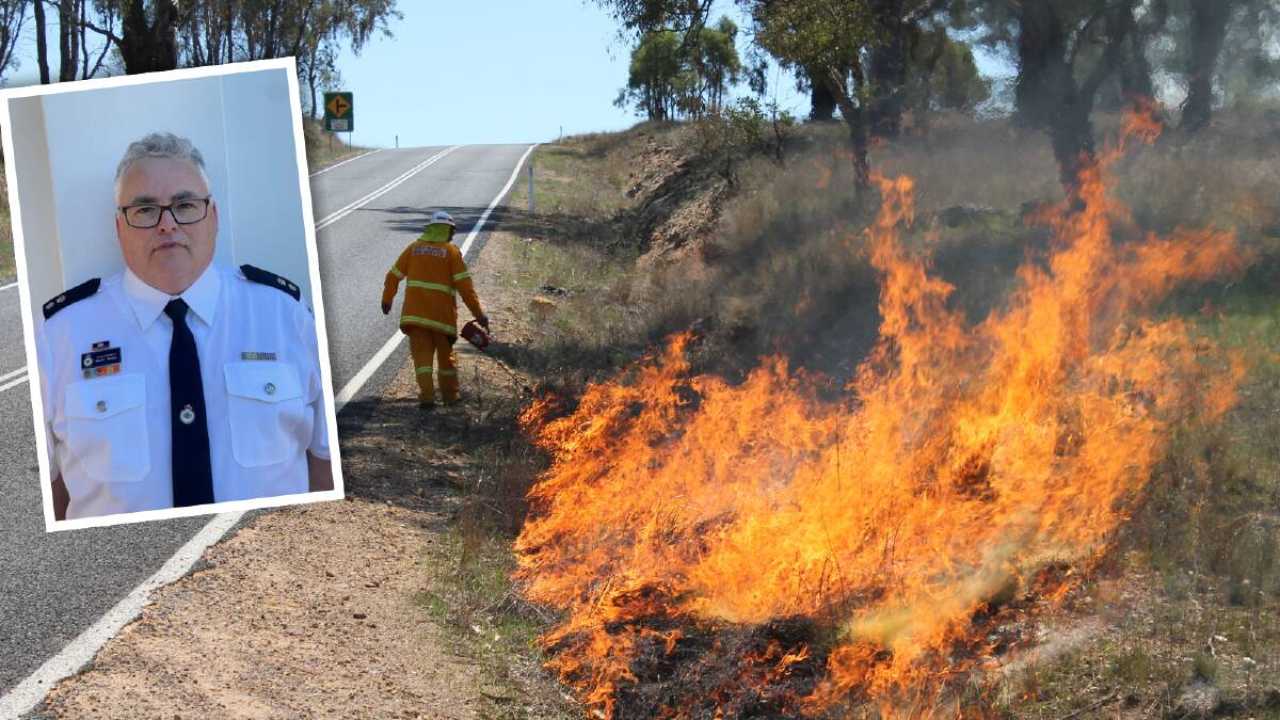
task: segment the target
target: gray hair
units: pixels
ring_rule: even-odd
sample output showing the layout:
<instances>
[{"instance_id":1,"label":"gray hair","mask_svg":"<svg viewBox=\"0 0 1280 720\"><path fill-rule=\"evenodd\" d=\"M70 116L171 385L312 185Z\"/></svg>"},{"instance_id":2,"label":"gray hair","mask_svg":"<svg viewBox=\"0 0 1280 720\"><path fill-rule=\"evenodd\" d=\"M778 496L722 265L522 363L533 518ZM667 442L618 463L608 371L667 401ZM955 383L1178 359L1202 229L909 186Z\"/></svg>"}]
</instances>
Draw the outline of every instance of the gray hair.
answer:
<instances>
[{"instance_id":1,"label":"gray hair","mask_svg":"<svg viewBox=\"0 0 1280 720\"><path fill-rule=\"evenodd\" d=\"M169 158L189 161L194 165L207 186L209 182L205 169L203 156L190 140L169 132L153 132L131 143L127 148L117 167L115 175L115 191L118 199L121 179L135 162L147 158Z\"/></svg>"}]
</instances>

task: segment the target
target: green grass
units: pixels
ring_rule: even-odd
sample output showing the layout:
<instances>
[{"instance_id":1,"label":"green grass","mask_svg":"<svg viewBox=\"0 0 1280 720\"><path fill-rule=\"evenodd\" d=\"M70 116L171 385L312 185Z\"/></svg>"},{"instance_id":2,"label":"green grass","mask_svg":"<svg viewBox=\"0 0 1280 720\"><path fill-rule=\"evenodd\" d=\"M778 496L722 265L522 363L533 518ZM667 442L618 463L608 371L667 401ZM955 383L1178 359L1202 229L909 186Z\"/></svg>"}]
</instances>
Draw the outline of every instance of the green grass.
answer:
<instances>
[{"instance_id":1,"label":"green grass","mask_svg":"<svg viewBox=\"0 0 1280 720\"><path fill-rule=\"evenodd\" d=\"M477 515L471 512L450 529L443 544L430 552L431 561L439 570L435 585L419 592L415 600L432 619L450 630L448 637L456 653L473 659L482 674L480 692L483 704L482 716L499 720L521 720L525 719L556 720L577 717L558 695L537 691L547 686L542 677L536 639L548 621L519 598L509 579L514 563L509 544L502 533L491 527L479 532L471 523Z\"/></svg>"}]
</instances>

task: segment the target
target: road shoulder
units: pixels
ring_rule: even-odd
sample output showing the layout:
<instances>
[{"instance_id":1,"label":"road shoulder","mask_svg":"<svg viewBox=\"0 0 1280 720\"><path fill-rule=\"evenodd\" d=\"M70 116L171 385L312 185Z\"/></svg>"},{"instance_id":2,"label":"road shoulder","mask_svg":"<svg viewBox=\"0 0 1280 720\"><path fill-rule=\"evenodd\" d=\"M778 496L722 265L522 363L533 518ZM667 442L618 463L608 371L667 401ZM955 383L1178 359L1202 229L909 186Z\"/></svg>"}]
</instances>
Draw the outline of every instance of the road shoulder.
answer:
<instances>
[{"instance_id":1,"label":"road shoulder","mask_svg":"<svg viewBox=\"0 0 1280 720\"><path fill-rule=\"evenodd\" d=\"M489 640L475 626L433 611L433 605L454 586L458 534L451 532L478 446L498 442L511 427L492 427L495 403L515 401L524 383L490 358L464 350L461 361L465 403L424 416L416 406L414 377L407 361L377 401L353 402L340 420L347 499L262 513L231 537L208 550L197 571L156 593L141 615L101 650L89 668L55 686L38 711L37 717L403 717L408 718L543 717L541 696L554 685L541 676L532 652L520 663L521 673L495 675L485 656ZM486 269L506 258L508 239L495 232L474 264L489 312L511 308L496 283L485 281Z\"/></svg>"}]
</instances>

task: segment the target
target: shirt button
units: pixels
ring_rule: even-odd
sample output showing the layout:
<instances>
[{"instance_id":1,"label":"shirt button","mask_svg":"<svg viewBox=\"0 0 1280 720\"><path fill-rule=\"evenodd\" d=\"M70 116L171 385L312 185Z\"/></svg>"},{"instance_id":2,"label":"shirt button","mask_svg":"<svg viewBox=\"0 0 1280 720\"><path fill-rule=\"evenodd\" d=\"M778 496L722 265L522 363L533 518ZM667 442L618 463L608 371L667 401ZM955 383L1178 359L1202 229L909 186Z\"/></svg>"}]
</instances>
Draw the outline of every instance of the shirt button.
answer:
<instances>
[{"instance_id":1,"label":"shirt button","mask_svg":"<svg viewBox=\"0 0 1280 720\"><path fill-rule=\"evenodd\" d=\"M276 386L272 383L268 382L264 387L264 390L267 395L273 395L276 391Z\"/></svg>"},{"instance_id":2,"label":"shirt button","mask_svg":"<svg viewBox=\"0 0 1280 720\"><path fill-rule=\"evenodd\" d=\"M98 412L103 413L101 412L106 412L108 406L106 402L102 400L98 400L96 404L96 408Z\"/></svg>"}]
</instances>

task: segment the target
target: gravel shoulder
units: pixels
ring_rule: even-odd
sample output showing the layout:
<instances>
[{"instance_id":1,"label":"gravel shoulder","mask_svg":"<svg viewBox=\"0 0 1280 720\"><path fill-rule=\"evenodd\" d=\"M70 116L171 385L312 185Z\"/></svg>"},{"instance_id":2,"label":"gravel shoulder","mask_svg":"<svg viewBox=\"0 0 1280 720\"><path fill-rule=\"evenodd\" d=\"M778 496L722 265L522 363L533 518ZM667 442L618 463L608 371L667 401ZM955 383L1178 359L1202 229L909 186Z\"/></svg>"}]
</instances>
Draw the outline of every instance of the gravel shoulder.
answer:
<instances>
[{"instance_id":1,"label":"gravel shoulder","mask_svg":"<svg viewBox=\"0 0 1280 720\"><path fill-rule=\"evenodd\" d=\"M549 686L534 665L523 679L507 677L495 686L471 639L460 639L457 625L429 611L425 598L446 584L451 567L449 530L476 447L501 432L485 426L497 401L520 391L523 380L488 357L460 351L464 404L424 416L417 408L414 379L407 361L378 401L348 406L339 422L347 499L260 513L231 537L210 548L194 573L156 592L140 616L102 649L87 669L55 686L34 716L42 718L276 718L458 718L490 717L493 702L520 706L519 717L542 716L525 683ZM509 238L495 232L475 263L481 297L496 322L513 329L508 341L519 336L518 304L505 296L499 273L488 273L510 259Z\"/></svg>"}]
</instances>

